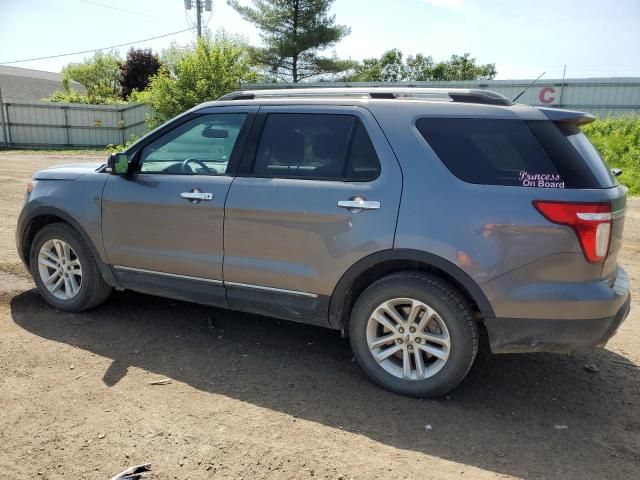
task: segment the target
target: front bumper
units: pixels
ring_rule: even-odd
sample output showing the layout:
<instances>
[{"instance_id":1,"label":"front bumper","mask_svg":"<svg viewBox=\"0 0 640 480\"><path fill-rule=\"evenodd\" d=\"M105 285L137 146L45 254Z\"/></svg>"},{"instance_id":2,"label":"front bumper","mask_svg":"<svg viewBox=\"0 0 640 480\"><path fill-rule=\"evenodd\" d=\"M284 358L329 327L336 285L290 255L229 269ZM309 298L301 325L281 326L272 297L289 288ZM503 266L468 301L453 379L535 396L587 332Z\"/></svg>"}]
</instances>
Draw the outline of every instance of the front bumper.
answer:
<instances>
[{"instance_id":1,"label":"front bumper","mask_svg":"<svg viewBox=\"0 0 640 480\"><path fill-rule=\"evenodd\" d=\"M598 346L603 347L606 343L616 332L621 323L625 320L629 312L631 299L628 280L625 271L619 268L619 276L613 288L615 292L614 297L610 302L615 303L617 310L615 314L609 317L590 319L565 319L495 318L485 318L485 324L488 332L491 349L493 353L556 352L564 353L583 348Z\"/></svg>"},{"instance_id":2,"label":"front bumper","mask_svg":"<svg viewBox=\"0 0 640 480\"><path fill-rule=\"evenodd\" d=\"M17 252L20 259L28 270L30 269L28 254L25 250L24 244L25 246L26 228L26 210L24 206L20 213L17 224L15 232L15 240Z\"/></svg>"}]
</instances>

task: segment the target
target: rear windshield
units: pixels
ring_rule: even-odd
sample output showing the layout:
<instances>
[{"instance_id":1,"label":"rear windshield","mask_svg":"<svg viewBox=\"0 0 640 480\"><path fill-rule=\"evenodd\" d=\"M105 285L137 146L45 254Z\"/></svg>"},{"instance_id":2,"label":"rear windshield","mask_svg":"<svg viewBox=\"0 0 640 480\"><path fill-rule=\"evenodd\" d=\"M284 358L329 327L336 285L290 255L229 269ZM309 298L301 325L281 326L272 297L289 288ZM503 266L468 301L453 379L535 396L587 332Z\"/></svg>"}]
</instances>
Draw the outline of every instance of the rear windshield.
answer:
<instances>
[{"instance_id":1,"label":"rear windshield","mask_svg":"<svg viewBox=\"0 0 640 480\"><path fill-rule=\"evenodd\" d=\"M462 180L470 183L547 188L607 188L615 185L615 181L595 150L577 127L569 125L557 125L549 121L523 121L516 119L421 118L416 123L416 127L438 156L452 173Z\"/></svg>"}]
</instances>

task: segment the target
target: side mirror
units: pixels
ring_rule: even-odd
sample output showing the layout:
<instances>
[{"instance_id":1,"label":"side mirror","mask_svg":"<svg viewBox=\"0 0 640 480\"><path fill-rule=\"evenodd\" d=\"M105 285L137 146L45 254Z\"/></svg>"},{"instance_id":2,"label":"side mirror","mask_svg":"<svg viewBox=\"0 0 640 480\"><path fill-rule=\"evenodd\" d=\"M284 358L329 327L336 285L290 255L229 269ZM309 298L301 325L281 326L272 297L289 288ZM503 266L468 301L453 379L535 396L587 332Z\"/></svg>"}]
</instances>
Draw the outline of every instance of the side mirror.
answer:
<instances>
[{"instance_id":1,"label":"side mirror","mask_svg":"<svg viewBox=\"0 0 640 480\"><path fill-rule=\"evenodd\" d=\"M107 163L107 167L110 169L110 173L117 175L126 175L129 170L129 160L128 156L124 153L117 153L109 156Z\"/></svg>"}]
</instances>

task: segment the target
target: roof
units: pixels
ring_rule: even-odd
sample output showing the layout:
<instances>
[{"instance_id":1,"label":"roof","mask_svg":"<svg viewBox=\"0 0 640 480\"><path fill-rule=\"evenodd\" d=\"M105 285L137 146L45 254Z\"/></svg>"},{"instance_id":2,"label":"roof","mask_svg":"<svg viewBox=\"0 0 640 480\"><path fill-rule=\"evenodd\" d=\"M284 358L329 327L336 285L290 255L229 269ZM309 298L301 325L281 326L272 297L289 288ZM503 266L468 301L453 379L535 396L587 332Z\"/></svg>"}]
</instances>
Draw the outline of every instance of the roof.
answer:
<instances>
[{"instance_id":1,"label":"roof","mask_svg":"<svg viewBox=\"0 0 640 480\"><path fill-rule=\"evenodd\" d=\"M58 73L16 67L0 65L0 89L2 89L2 96L4 101L38 101L50 95L54 92L62 89L62 74ZM84 92L85 88L77 82L72 82L73 88L80 92Z\"/></svg>"},{"instance_id":2,"label":"roof","mask_svg":"<svg viewBox=\"0 0 640 480\"><path fill-rule=\"evenodd\" d=\"M413 119L416 115L425 116L471 118L481 118L535 120L549 119L553 121L574 123L579 125L591 122L596 117L584 112L564 109L536 107L513 102L501 94L487 90L448 88L385 87L348 87L346 88L314 88L247 90L229 93L213 101L203 103L193 108L189 112L215 107L248 105L269 107L292 106L318 106L363 107L369 110L375 115L387 115L391 112L402 112Z\"/></svg>"}]
</instances>

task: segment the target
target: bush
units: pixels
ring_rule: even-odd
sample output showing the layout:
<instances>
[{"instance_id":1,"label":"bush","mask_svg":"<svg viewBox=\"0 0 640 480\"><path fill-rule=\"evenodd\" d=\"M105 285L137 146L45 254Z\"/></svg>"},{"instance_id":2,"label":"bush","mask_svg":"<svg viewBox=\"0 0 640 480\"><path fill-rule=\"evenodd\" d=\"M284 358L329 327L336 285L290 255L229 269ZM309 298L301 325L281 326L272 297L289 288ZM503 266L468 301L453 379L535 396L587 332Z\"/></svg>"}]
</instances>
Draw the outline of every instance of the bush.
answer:
<instances>
[{"instance_id":1,"label":"bush","mask_svg":"<svg viewBox=\"0 0 640 480\"><path fill-rule=\"evenodd\" d=\"M132 47L127 54L126 61L120 64L121 76L120 81L122 98L127 100L134 90L143 91L148 86L150 78L158 73L161 65L160 61L157 55L152 52L151 49L135 49Z\"/></svg>"},{"instance_id":2,"label":"bush","mask_svg":"<svg viewBox=\"0 0 640 480\"><path fill-rule=\"evenodd\" d=\"M629 188L629 195L640 195L640 117L635 116L627 117L612 117L598 120L583 127L583 130L611 168L620 168L623 172L618 178L620 182Z\"/></svg>"},{"instance_id":3,"label":"bush","mask_svg":"<svg viewBox=\"0 0 640 480\"><path fill-rule=\"evenodd\" d=\"M87 94L82 94L73 90L68 91L57 91L53 93L48 97L42 100L51 102L62 103L95 104L105 105L118 104L126 104L127 102L116 97L96 97L90 98Z\"/></svg>"},{"instance_id":4,"label":"bush","mask_svg":"<svg viewBox=\"0 0 640 480\"><path fill-rule=\"evenodd\" d=\"M129 98L130 101L147 103L153 110L154 114L147 123L151 127L157 126L177 115L203 102L214 100L222 95L238 89L244 84L257 82L259 78L253 67L249 48L243 41L233 37L222 34L212 39L202 38L192 47L185 49L173 47L163 53L164 66L157 75L153 76L147 89L141 92L134 91Z\"/></svg>"},{"instance_id":5,"label":"bush","mask_svg":"<svg viewBox=\"0 0 640 480\"><path fill-rule=\"evenodd\" d=\"M110 144L105 147L105 152L109 154L123 152L127 149L134 143L138 140L137 136L132 133L129 139L125 144L120 145L116 145Z\"/></svg>"}]
</instances>

